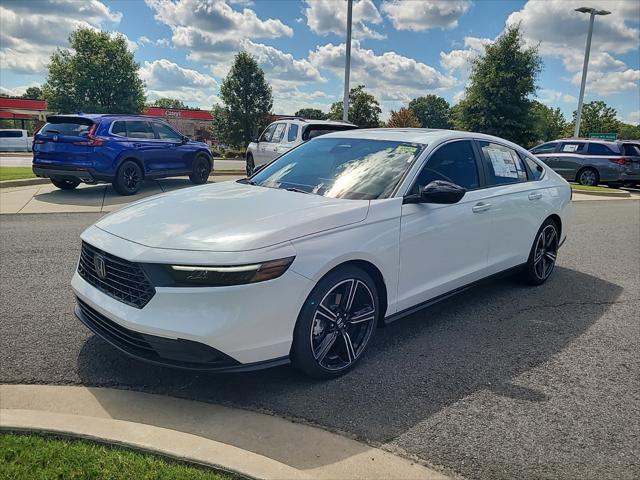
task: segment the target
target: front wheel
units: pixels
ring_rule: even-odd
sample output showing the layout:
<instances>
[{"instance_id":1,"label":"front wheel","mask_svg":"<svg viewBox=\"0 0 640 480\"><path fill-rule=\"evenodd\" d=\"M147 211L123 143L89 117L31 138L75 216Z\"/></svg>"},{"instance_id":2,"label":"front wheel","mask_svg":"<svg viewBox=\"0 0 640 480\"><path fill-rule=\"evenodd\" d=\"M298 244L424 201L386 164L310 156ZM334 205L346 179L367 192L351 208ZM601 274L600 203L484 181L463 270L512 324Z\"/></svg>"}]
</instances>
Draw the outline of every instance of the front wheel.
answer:
<instances>
[{"instance_id":1,"label":"front wheel","mask_svg":"<svg viewBox=\"0 0 640 480\"><path fill-rule=\"evenodd\" d=\"M529 283L535 285L539 285L545 282L549 277L554 269L557 257L559 242L559 234L557 225L553 220L547 219L540 228L535 238L525 269L525 279Z\"/></svg>"},{"instance_id":2,"label":"front wheel","mask_svg":"<svg viewBox=\"0 0 640 480\"><path fill-rule=\"evenodd\" d=\"M309 296L302 308L295 328L291 356L294 366L313 378L326 379L338 377L352 368L362 356L367 347L379 317L379 302L377 290L371 277L360 268L349 266L331 272L318 283Z\"/></svg>"},{"instance_id":3,"label":"front wheel","mask_svg":"<svg viewBox=\"0 0 640 480\"><path fill-rule=\"evenodd\" d=\"M116 176L113 182L113 186L117 193L121 195L132 195L138 192L143 182L143 173L141 167L135 161L127 160L120 166L116 174Z\"/></svg>"},{"instance_id":4,"label":"front wheel","mask_svg":"<svg viewBox=\"0 0 640 480\"><path fill-rule=\"evenodd\" d=\"M192 183L198 185L206 183L209 177L211 171L211 167L209 162L207 158L203 156L198 156L193 162L192 171L189 176Z\"/></svg>"},{"instance_id":5,"label":"front wheel","mask_svg":"<svg viewBox=\"0 0 640 480\"><path fill-rule=\"evenodd\" d=\"M51 178L51 181L53 185L60 189L65 190L72 190L76 188L80 183L80 182L75 180L71 180L57 179Z\"/></svg>"},{"instance_id":6,"label":"front wheel","mask_svg":"<svg viewBox=\"0 0 640 480\"><path fill-rule=\"evenodd\" d=\"M246 171L247 177L251 176L252 175L255 168L255 165L253 157L251 154L248 154L246 160Z\"/></svg>"}]
</instances>

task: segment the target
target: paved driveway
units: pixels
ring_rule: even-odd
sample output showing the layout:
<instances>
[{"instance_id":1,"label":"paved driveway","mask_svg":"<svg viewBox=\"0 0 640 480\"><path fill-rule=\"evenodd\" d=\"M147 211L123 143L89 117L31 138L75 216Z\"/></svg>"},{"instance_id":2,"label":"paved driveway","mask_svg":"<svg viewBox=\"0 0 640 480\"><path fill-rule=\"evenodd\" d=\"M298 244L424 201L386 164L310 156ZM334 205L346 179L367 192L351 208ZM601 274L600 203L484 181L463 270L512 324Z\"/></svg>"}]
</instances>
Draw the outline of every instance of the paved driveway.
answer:
<instances>
[{"instance_id":1,"label":"paved driveway","mask_svg":"<svg viewBox=\"0 0 640 480\"><path fill-rule=\"evenodd\" d=\"M0 325L0 382L16 382L100 385L147 391L261 410L318 424L421 459L471 478L534 478L619 479L640 477L640 382L640 328L637 321L640 304L640 205L636 200L575 203L575 223L560 254L558 269L546 285L536 288L525 287L508 278L488 283L377 331L369 352L355 371L332 382L311 381L287 367L246 374L220 375L187 373L143 364L125 357L81 326L72 314L73 298L68 284L78 255L78 234L101 214L68 214L1 216L0 260Z\"/></svg>"}]
</instances>

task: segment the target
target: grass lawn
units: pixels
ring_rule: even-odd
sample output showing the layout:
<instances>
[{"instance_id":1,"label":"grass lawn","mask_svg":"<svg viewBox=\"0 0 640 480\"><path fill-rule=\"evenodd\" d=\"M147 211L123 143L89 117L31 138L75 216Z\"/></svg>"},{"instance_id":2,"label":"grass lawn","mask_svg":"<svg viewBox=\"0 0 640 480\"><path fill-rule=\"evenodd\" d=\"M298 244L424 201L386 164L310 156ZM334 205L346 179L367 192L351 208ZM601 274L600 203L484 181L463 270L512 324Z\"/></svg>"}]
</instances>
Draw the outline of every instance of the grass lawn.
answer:
<instances>
[{"instance_id":1,"label":"grass lawn","mask_svg":"<svg viewBox=\"0 0 640 480\"><path fill-rule=\"evenodd\" d=\"M577 184L571 184L571 186L572 190L577 191L591 191L598 192L596 191L612 193L616 191L615 189L607 187L597 186L589 186Z\"/></svg>"},{"instance_id":2,"label":"grass lawn","mask_svg":"<svg viewBox=\"0 0 640 480\"><path fill-rule=\"evenodd\" d=\"M11 180L31 178L35 177L30 166L20 167L4 167L0 167L0 181L7 180Z\"/></svg>"},{"instance_id":3,"label":"grass lawn","mask_svg":"<svg viewBox=\"0 0 640 480\"><path fill-rule=\"evenodd\" d=\"M230 480L234 477L211 470L174 461L158 456L118 447L113 447L80 440L69 440L46 436L0 433L0 479L25 480L43 480L48 479L81 480L98 479L121 480L166 480Z\"/></svg>"}]
</instances>

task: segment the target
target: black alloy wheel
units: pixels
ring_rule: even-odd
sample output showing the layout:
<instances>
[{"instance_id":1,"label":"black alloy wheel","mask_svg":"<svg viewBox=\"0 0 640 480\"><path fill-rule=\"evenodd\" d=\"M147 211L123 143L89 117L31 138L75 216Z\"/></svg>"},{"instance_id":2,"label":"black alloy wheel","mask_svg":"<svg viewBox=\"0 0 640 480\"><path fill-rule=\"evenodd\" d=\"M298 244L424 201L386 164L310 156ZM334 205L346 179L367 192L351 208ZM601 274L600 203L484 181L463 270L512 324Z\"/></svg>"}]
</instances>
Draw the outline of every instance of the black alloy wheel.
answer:
<instances>
[{"instance_id":1,"label":"black alloy wheel","mask_svg":"<svg viewBox=\"0 0 640 480\"><path fill-rule=\"evenodd\" d=\"M527 265L527 278L529 282L535 285L539 285L545 282L549 277L553 271L556 264L559 244L559 237L558 228L554 221L548 219L542 226L538 232L531 251Z\"/></svg>"},{"instance_id":2,"label":"black alloy wheel","mask_svg":"<svg viewBox=\"0 0 640 480\"><path fill-rule=\"evenodd\" d=\"M198 185L206 183L209 177L211 171L211 167L208 159L200 154L193 162L192 168L192 172L189 176L192 183Z\"/></svg>"},{"instance_id":3,"label":"black alloy wheel","mask_svg":"<svg viewBox=\"0 0 640 480\"><path fill-rule=\"evenodd\" d=\"M316 378L332 378L341 375L353 367L365 351L376 325L379 313L379 302L374 282L366 272L356 267L347 267L332 273L319 282L302 309L294 335L294 344L292 350L292 357L294 365L309 375Z\"/></svg>"},{"instance_id":4,"label":"black alloy wheel","mask_svg":"<svg viewBox=\"0 0 640 480\"><path fill-rule=\"evenodd\" d=\"M143 173L141 168L135 161L127 160L120 166L116 174L116 177L113 183L114 188L120 195L132 195L138 192L143 182Z\"/></svg>"}]
</instances>

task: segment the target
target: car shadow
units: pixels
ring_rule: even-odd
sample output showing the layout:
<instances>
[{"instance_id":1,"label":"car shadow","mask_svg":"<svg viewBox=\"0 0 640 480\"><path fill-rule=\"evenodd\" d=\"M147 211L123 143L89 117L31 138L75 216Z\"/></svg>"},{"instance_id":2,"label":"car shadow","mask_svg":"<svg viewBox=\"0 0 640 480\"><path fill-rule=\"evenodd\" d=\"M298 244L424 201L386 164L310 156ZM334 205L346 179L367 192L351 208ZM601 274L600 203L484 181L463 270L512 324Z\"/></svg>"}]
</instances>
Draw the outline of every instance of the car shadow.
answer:
<instances>
[{"instance_id":1,"label":"car shadow","mask_svg":"<svg viewBox=\"0 0 640 480\"><path fill-rule=\"evenodd\" d=\"M377 330L368 351L356 369L341 377L330 381L318 381L307 378L289 366L241 374L217 374L185 372L143 363L127 357L96 336L89 337L78 358L78 371L84 385L108 385L267 412L309 422L339 431L344 431L370 442L385 442L391 440L442 409L475 392L483 390L529 402L546 402L548 397L544 393L517 385L517 377L547 361L565 348L603 315L621 294L622 287L575 270L557 267L549 282L539 287L525 286L511 277L490 281ZM307 459L301 467L308 467L320 459Z\"/></svg>"}]
</instances>

